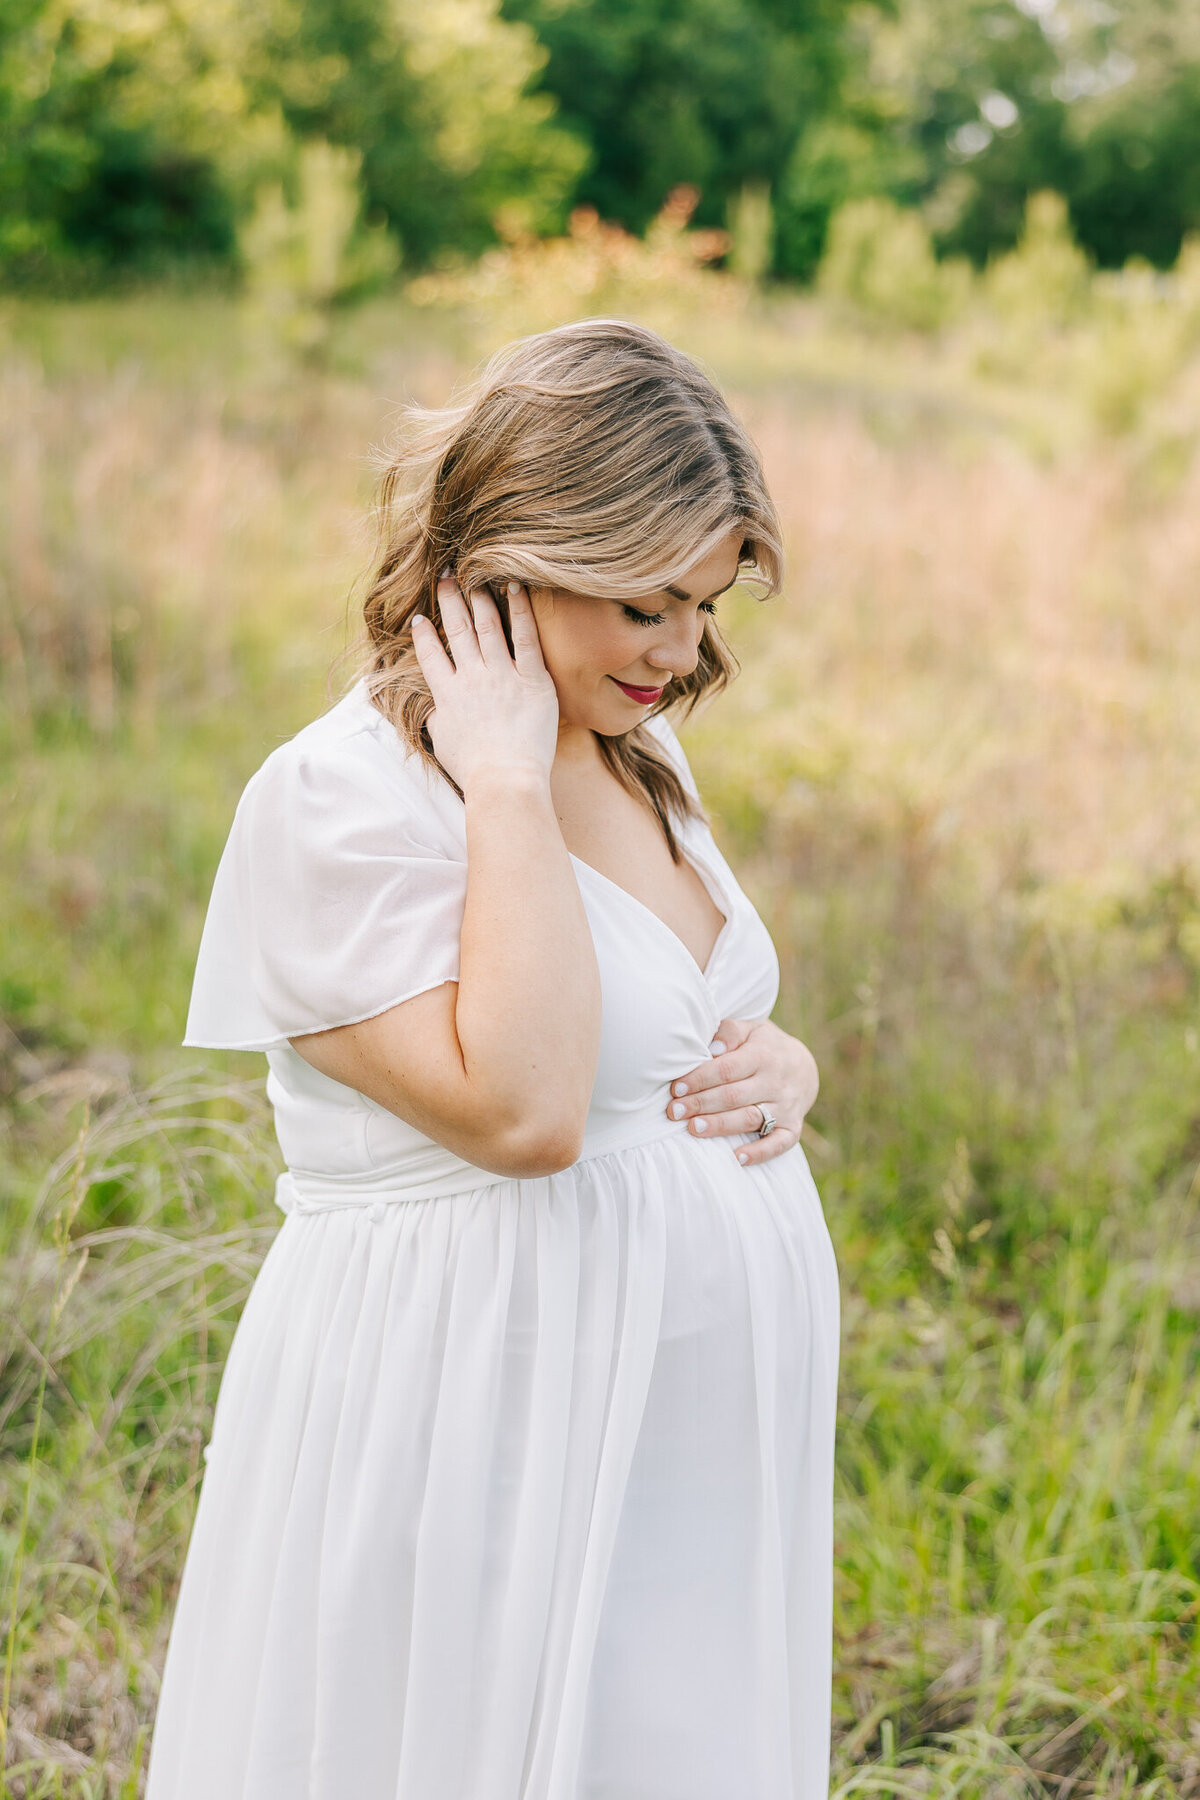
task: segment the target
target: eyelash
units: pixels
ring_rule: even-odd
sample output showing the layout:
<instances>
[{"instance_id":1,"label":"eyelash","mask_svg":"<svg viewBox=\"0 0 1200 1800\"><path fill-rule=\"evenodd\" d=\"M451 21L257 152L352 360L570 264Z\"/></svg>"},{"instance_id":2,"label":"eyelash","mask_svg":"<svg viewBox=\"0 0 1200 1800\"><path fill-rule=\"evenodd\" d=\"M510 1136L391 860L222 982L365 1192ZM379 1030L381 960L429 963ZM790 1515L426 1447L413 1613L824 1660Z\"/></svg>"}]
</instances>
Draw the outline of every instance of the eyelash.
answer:
<instances>
[{"instance_id":1,"label":"eyelash","mask_svg":"<svg viewBox=\"0 0 1200 1800\"><path fill-rule=\"evenodd\" d=\"M625 604L622 608L626 616L631 620L648 627L661 624L665 615L661 613L653 614L645 614ZM717 609L715 601L706 601L700 603L698 610L710 616L715 616Z\"/></svg>"}]
</instances>

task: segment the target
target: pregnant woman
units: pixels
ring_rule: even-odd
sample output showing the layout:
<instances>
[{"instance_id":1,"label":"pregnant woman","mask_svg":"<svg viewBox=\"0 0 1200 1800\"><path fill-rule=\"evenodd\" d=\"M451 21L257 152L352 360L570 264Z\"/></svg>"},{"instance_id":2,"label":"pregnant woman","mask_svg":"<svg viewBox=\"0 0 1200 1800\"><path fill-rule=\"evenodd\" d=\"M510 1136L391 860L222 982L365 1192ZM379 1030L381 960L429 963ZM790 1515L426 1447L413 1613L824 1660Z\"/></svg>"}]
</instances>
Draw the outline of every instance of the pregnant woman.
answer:
<instances>
[{"instance_id":1,"label":"pregnant woman","mask_svg":"<svg viewBox=\"0 0 1200 1800\"><path fill-rule=\"evenodd\" d=\"M829 1765L833 1435L838 1333L838 1273L798 1134L817 1084L809 1051L771 1023L779 970L769 935L711 836L667 710L720 687L734 668L713 620L716 598L745 572L774 592L781 575L779 527L752 443L706 376L650 331L596 319L529 338L496 357L462 405L424 416L384 480L381 554L365 607L369 648L358 681L335 706L271 753L245 789L217 875L201 945L185 1043L264 1051L285 1170L276 1193L285 1217L244 1307L224 1375L162 1684L148 1800L825 1800Z\"/></svg>"}]
</instances>

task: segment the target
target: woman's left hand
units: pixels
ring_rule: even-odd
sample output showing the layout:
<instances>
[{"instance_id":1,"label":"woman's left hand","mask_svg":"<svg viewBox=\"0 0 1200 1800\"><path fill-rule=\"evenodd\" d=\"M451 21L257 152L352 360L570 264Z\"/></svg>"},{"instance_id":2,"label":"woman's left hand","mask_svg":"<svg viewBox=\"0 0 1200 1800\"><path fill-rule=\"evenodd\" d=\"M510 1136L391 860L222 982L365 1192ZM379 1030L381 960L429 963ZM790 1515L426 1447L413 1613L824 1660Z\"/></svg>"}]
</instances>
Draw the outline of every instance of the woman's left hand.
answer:
<instances>
[{"instance_id":1,"label":"woman's left hand","mask_svg":"<svg viewBox=\"0 0 1200 1800\"><path fill-rule=\"evenodd\" d=\"M674 1118L686 1118L692 1135L713 1136L757 1133L763 1121L759 1103L768 1108L777 1122L776 1129L754 1143L738 1147L738 1159L745 1164L765 1162L797 1144L806 1115L817 1097L819 1082L817 1066L808 1047L769 1021L753 1022L722 1020L713 1039L723 1047L713 1058L672 1083L668 1114Z\"/></svg>"}]
</instances>

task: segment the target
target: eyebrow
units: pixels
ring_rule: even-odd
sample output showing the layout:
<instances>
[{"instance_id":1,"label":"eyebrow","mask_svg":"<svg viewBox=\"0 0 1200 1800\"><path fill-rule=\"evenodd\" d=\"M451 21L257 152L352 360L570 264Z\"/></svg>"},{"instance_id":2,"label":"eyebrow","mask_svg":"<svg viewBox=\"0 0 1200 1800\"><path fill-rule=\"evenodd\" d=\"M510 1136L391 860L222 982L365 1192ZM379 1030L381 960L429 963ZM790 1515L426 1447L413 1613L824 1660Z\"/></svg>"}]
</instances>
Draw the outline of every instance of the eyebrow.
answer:
<instances>
[{"instance_id":1,"label":"eyebrow","mask_svg":"<svg viewBox=\"0 0 1200 1800\"><path fill-rule=\"evenodd\" d=\"M664 586L663 591L675 598L684 601L689 601L692 596L680 588L668 584ZM714 599L726 592L735 585L739 578L740 571L723 588L708 596L707 599Z\"/></svg>"}]
</instances>

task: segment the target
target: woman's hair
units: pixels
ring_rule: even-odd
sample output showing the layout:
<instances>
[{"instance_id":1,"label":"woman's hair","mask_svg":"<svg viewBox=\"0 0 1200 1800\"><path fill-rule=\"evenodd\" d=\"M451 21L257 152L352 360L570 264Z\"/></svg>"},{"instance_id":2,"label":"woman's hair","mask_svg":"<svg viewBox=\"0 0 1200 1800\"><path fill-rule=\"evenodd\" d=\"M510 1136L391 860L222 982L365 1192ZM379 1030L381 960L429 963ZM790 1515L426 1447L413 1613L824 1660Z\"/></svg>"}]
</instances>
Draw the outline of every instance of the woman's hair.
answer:
<instances>
[{"instance_id":1,"label":"woman's hair","mask_svg":"<svg viewBox=\"0 0 1200 1800\"><path fill-rule=\"evenodd\" d=\"M434 705L412 647L411 620L421 610L442 630L435 597L438 575L448 565L465 593L483 586L492 591L508 632L506 582L565 589L600 598L630 599L664 588L736 530L743 535L739 560L766 596L779 591L782 574L781 530L754 445L716 388L693 362L649 329L619 320L591 319L521 339L495 355L466 395L441 411L407 407L401 421L401 446L384 464L379 497L379 551L364 605L366 656L363 672L372 701L425 760L439 768L425 724ZM652 806L678 861L672 823L699 811L644 721L623 735L599 738L602 753L623 787ZM688 713L703 694L723 688L738 667L709 616L694 671L670 683L655 712L683 701Z\"/></svg>"}]
</instances>

